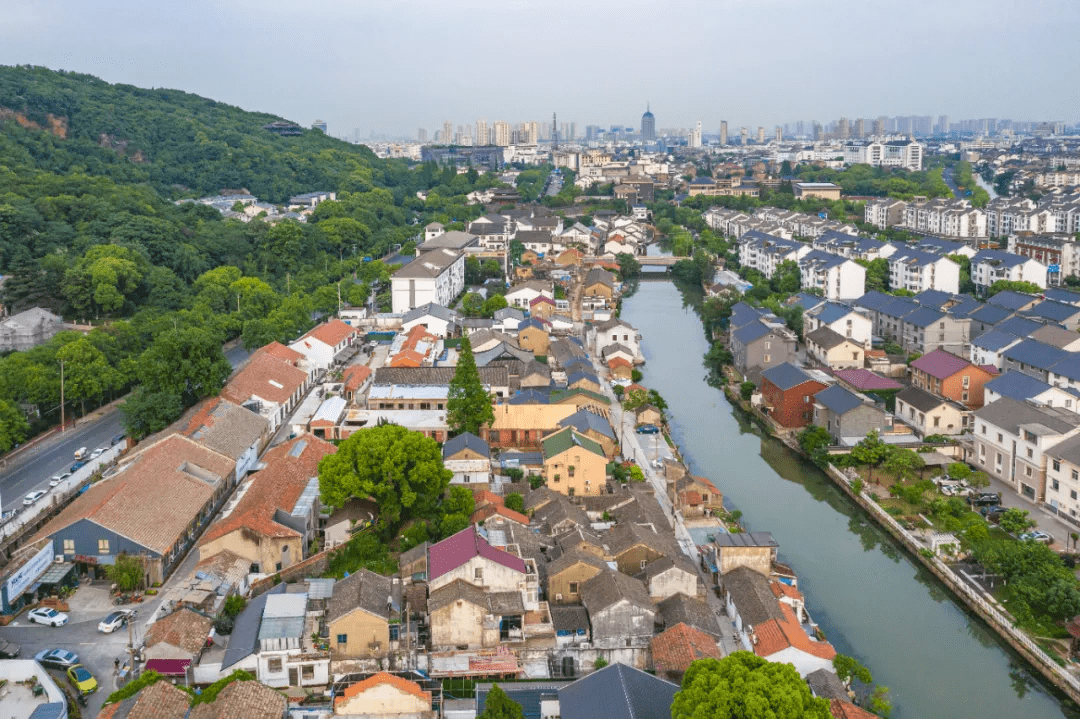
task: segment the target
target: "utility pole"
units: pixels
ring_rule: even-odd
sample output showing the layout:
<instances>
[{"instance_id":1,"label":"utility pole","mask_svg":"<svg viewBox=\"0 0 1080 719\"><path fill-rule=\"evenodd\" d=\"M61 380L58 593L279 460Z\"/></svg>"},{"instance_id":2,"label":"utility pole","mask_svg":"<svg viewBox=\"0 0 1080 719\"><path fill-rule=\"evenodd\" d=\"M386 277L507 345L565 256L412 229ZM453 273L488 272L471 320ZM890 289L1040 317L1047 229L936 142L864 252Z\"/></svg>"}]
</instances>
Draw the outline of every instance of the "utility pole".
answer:
<instances>
[{"instance_id":1,"label":"utility pole","mask_svg":"<svg viewBox=\"0 0 1080 719\"><path fill-rule=\"evenodd\" d=\"M60 360L61 370L61 401L60 405L61 413L61 429L62 433L66 431L65 418L64 395L64 360Z\"/></svg>"}]
</instances>

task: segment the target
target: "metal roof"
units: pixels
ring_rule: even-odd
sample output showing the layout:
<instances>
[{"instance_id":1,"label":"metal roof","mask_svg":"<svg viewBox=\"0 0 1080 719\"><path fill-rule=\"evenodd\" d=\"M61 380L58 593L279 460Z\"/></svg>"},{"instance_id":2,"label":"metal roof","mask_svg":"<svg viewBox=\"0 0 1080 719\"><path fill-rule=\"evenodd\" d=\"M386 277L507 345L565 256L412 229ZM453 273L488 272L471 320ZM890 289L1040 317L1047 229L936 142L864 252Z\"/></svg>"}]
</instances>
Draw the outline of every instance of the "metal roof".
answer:
<instances>
[{"instance_id":1,"label":"metal roof","mask_svg":"<svg viewBox=\"0 0 1080 719\"><path fill-rule=\"evenodd\" d=\"M984 385L984 390L994 392L1004 397L1008 397L1020 401L1030 399L1050 389L1051 385L1017 371L1009 371L992 380Z\"/></svg>"},{"instance_id":2,"label":"metal roof","mask_svg":"<svg viewBox=\"0 0 1080 719\"><path fill-rule=\"evenodd\" d=\"M1025 340L1003 351L1003 357L1042 370L1047 370L1069 356L1068 352L1059 348L1032 340Z\"/></svg>"},{"instance_id":3,"label":"metal roof","mask_svg":"<svg viewBox=\"0 0 1080 719\"><path fill-rule=\"evenodd\" d=\"M842 415L862 405L863 401L858 395L838 385L833 385L818 393L814 397L815 401L836 414Z\"/></svg>"},{"instance_id":4,"label":"metal roof","mask_svg":"<svg viewBox=\"0 0 1080 719\"><path fill-rule=\"evenodd\" d=\"M802 369L790 363L786 362L765 370L760 374L763 378L767 379L781 390L788 390L801 384L812 380L811 376Z\"/></svg>"}]
</instances>

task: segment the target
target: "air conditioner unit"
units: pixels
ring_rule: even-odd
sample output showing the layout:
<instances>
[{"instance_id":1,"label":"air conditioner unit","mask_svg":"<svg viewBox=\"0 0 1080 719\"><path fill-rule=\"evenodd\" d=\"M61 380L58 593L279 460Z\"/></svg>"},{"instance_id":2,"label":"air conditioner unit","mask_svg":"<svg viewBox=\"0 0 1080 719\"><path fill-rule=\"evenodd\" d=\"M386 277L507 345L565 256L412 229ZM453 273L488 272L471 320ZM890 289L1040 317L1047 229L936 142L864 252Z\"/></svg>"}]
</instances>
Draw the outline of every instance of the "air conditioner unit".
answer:
<instances>
[{"instance_id":1,"label":"air conditioner unit","mask_svg":"<svg viewBox=\"0 0 1080 719\"><path fill-rule=\"evenodd\" d=\"M63 563L65 560L65 555L60 554L62 555L57 555L55 556L53 561L58 564Z\"/></svg>"},{"instance_id":2,"label":"air conditioner unit","mask_svg":"<svg viewBox=\"0 0 1080 719\"><path fill-rule=\"evenodd\" d=\"M560 593L556 593L555 597L556 601L562 601L563 599L563 595Z\"/></svg>"}]
</instances>

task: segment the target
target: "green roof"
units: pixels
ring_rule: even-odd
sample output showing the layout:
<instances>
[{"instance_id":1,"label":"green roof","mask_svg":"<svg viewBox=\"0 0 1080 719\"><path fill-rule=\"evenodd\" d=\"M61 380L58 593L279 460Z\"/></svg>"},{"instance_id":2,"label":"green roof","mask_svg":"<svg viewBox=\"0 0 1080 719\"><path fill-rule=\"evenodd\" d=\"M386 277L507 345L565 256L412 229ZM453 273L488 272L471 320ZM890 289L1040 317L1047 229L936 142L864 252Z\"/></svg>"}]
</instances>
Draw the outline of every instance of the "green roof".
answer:
<instances>
[{"instance_id":1,"label":"green roof","mask_svg":"<svg viewBox=\"0 0 1080 719\"><path fill-rule=\"evenodd\" d=\"M556 403L560 400L578 394L582 394L604 404L610 404L610 399L599 393L582 388L574 388L570 389L552 391L549 395L550 403Z\"/></svg>"},{"instance_id":2,"label":"green roof","mask_svg":"<svg viewBox=\"0 0 1080 719\"><path fill-rule=\"evenodd\" d=\"M547 459L558 455L570 449L575 445L602 457L606 456L600 444L586 436L568 427L545 438L541 441L544 458Z\"/></svg>"}]
</instances>

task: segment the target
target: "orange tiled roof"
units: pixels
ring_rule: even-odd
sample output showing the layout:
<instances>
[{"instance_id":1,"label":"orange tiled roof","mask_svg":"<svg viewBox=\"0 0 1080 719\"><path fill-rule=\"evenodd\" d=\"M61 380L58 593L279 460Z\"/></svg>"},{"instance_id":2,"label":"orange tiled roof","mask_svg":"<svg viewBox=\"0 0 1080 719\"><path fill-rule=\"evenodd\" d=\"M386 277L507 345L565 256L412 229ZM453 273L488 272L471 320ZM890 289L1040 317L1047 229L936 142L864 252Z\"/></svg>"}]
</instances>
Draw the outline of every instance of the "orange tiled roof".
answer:
<instances>
[{"instance_id":1,"label":"orange tiled roof","mask_svg":"<svg viewBox=\"0 0 1080 719\"><path fill-rule=\"evenodd\" d=\"M304 359L304 355L276 341L274 341L256 350L253 354L264 353L282 360L294 365L298 362Z\"/></svg>"},{"instance_id":2,"label":"orange tiled roof","mask_svg":"<svg viewBox=\"0 0 1080 719\"><path fill-rule=\"evenodd\" d=\"M613 368L622 366L623 367L632 367L632 365L629 361L624 358L615 356L617 357L611 357L608 361L608 367Z\"/></svg>"},{"instance_id":3,"label":"orange tiled roof","mask_svg":"<svg viewBox=\"0 0 1080 719\"><path fill-rule=\"evenodd\" d=\"M498 515L516 522L523 525L527 525L531 522L528 517L508 508L501 504L492 504L486 504L475 510L470 517L470 523L475 524L486 520L494 515Z\"/></svg>"},{"instance_id":4,"label":"orange tiled roof","mask_svg":"<svg viewBox=\"0 0 1080 719\"><path fill-rule=\"evenodd\" d=\"M369 678L350 686L335 700L335 705L344 702L380 684L388 684L402 692L411 694L430 703L431 693L422 690L418 684L400 677L384 672L379 672Z\"/></svg>"},{"instance_id":5,"label":"orange tiled roof","mask_svg":"<svg viewBox=\"0 0 1080 719\"><path fill-rule=\"evenodd\" d=\"M346 368L343 373L343 377L346 390L355 391L371 376L372 372L370 368L364 365L356 364L358 365L352 365Z\"/></svg>"},{"instance_id":6,"label":"orange tiled roof","mask_svg":"<svg viewBox=\"0 0 1080 719\"><path fill-rule=\"evenodd\" d=\"M776 598L786 597L799 600L803 599L802 595L795 587L785 583L776 581L770 582L770 587L773 593Z\"/></svg>"},{"instance_id":7,"label":"orange tiled roof","mask_svg":"<svg viewBox=\"0 0 1080 719\"><path fill-rule=\"evenodd\" d=\"M811 640L799 624L791 607L782 602L778 604L785 620L770 619L758 625L755 630L758 641L754 646L755 653L759 656L766 658L789 647L793 647L807 653L820 658L830 660L836 656L836 652L830 643Z\"/></svg>"},{"instance_id":8,"label":"orange tiled roof","mask_svg":"<svg viewBox=\"0 0 1080 719\"><path fill-rule=\"evenodd\" d=\"M504 498L485 489L474 489L473 494L475 504L477 507L482 506L487 504L504 505Z\"/></svg>"},{"instance_id":9,"label":"orange tiled roof","mask_svg":"<svg viewBox=\"0 0 1080 719\"><path fill-rule=\"evenodd\" d=\"M625 394L635 390L639 390L644 392L648 392L646 388L639 384L635 383L629 385L625 387Z\"/></svg>"},{"instance_id":10,"label":"orange tiled roof","mask_svg":"<svg viewBox=\"0 0 1080 719\"><path fill-rule=\"evenodd\" d=\"M268 451L262 460L267 467L254 475L246 491L231 513L211 525L199 540L199 547L240 529L252 530L263 536L270 537L300 536L297 531L274 520L275 512L279 509L290 512L312 477L318 476L318 463L324 457L337 451L335 445L308 434L303 434ZM298 456L293 456L292 451L301 441L306 443Z\"/></svg>"},{"instance_id":11,"label":"orange tiled roof","mask_svg":"<svg viewBox=\"0 0 1080 719\"><path fill-rule=\"evenodd\" d=\"M309 377L306 372L271 354L263 353L254 355L244 368L225 385L221 392L221 396L237 404L242 405L253 397L277 404L285 404L296 391L302 387Z\"/></svg>"},{"instance_id":12,"label":"orange tiled roof","mask_svg":"<svg viewBox=\"0 0 1080 719\"><path fill-rule=\"evenodd\" d=\"M339 319L333 319L325 323L318 325L302 337L301 340L308 338L315 339L331 347L335 347L352 335L356 333L355 329Z\"/></svg>"},{"instance_id":13,"label":"orange tiled roof","mask_svg":"<svg viewBox=\"0 0 1080 719\"><path fill-rule=\"evenodd\" d=\"M145 644L148 648L163 642L194 655L198 654L204 647L213 624L211 619L188 608L182 608L151 624L145 633Z\"/></svg>"},{"instance_id":14,"label":"orange tiled roof","mask_svg":"<svg viewBox=\"0 0 1080 719\"><path fill-rule=\"evenodd\" d=\"M871 713L851 703L842 701L838 699L832 699L830 705L830 712L834 719L877 719L877 715Z\"/></svg>"},{"instance_id":15,"label":"orange tiled roof","mask_svg":"<svg viewBox=\"0 0 1080 719\"><path fill-rule=\"evenodd\" d=\"M425 356L412 349L403 349L391 359L387 366L392 367L422 367Z\"/></svg>"},{"instance_id":16,"label":"orange tiled roof","mask_svg":"<svg viewBox=\"0 0 1080 719\"><path fill-rule=\"evenodd\" d=\"M651 643L654 665L658 671L669 671L684 672L693 661L704 658L721 659L722 655L714 639L704 632L681 622L652 638Z\"/></svg>"},{"instance_id":17,"label":"orange tiled roof","mask_svg":"<svg viewBox=\"0 0 1080 719\"><path fill-rule=\"evenodd\" d=\"M694 490L688 490L683 493L683 500L685 504L692 506L696 506L702 503L702 497L700 493Z\"/></svg>"},{"instance_id":18,"label":"orange tiled roof","mask_svg":"<svg viewBox=\"0 0 1080 719\"><path fill-rule=\"evenodd\" d=\"M720 495L720 491L712 481L704 477L698 476L693 476L694 481L703 485L708 488L713 492Z\"/></svg>"},{"instance_id":19,"label":"orange tiled roof","mask_svg":"<svg viewBox=\"0 0 1080 719\"><path fill-rule=\"evenodd\" d=\"M121 471L112 478L95 483L42 528L35 536L35 540L52 535L82 519L86 519L153 551L165 554L178 542L221 484L236 469L234 461L179 434L173 434L147 447L121 466Z\"/></svg>"}]
</instances>

